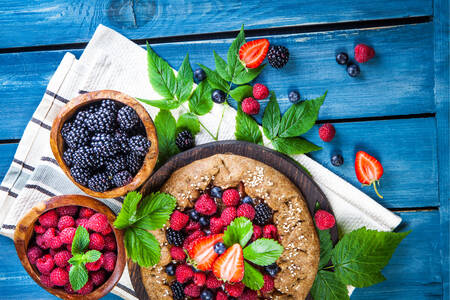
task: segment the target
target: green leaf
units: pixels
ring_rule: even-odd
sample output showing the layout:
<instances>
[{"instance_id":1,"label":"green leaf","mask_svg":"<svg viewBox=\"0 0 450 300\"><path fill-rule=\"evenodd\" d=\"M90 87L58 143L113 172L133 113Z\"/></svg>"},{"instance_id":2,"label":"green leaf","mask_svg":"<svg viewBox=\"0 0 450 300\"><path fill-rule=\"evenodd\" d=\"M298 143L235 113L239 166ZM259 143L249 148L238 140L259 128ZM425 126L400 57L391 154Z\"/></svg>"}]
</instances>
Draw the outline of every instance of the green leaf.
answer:
<instances>
[{"instance_id":1,"label":"green leaf","mask_svg":"<svg viewBox=\"0 0 450 300\"><path fill-rule=\"evenodd\" d=\"M165 110L170 110L178 108L181 104L182 103L174 99L151 100L150 100L139 98L135 98L138 100L149 105Z\"/></svg>"},{"instance_id":2,"label":"green leaf","mask_svg":"<svg viewBox=\"0 0 450 300\"><path fill-rule=\"evenodd\" d=\"M330 261L333 247L333 242L332 244L331 236L329 230L318 230L316 226L316 230L318 234L320 242L320 253L319 270L326 266L328 263Z\"/></svg>"},{"instance_id":3,"label":"green leaf","mask_svg":"<svg viewBox=\"0 0 450 300\"><path fill-rule=\"evenodd\" d=\"M238 109L236 117L236 121L235 136L237 140L246 141L258 144L263 144L262 134L256 121L251 117L243 112L241 107L242 106L238 105Z\"/></svg>"},{"instance_id":4,"label":"green leaf","mask_svg":"<svg viewBox=\"0 0 450 300\"><path fill-rule=\"evenodd\" d=\"M325 94L315 99L307 101L304 101L299 104L293 104L286 112L283 116L281 121L279 135L281 137L295 137L301 135L305 133L311 129L315 123L317 119L320 108L324 101L327 94L325 91Z\"/></svg>"},{"instance_id":5,"label":"green leaf","mask_svg":"<svg viewBox=\"0 0 450 300\"><path fill-rule=\"evenodd\" d=\"M207 81L211 88L214 89L218 89L228 93L230 86L227 81L222 78L217 72L217 71L212 70L205 66L201 64L198 64L205 72L207 76Z\"/></svg>"},{"instance_id":6,"label":"green leaf","mask_svg":"<svg viewBox=\"0 0 450 300\"><path fill-rule=\"evenodd\" d=\"M189 54L186 54L185 58L183 61L182 65L181 65L176 78L177 86L176 95L178 100L182 103L189 99L190 94L191 95L193 84L193 73L189 60Z\"/></svg>"},{"instance_id":7,"label":"green leaf","mask_svg":"<svg viewBox=\"0 0 450 300\"><path fill-rule=\"evenodd\" d=\"M243 247L246 245L251 238L253 233L253 227L252 222L248 219L244 217L240 217L235 219L234 219L225 231L223 236L224 244L228 247L232 246L233 244L238 243Z\"/></svg>"},{"instance_id":8,"label":"green leaf","mask_svg":"<svg viewBox=\"0 0 450 300\"><path fill-rule=\"evenodd\" d=\"M176 78L172 69L167 62L160 57L153 51L147 42L147 50L148 72L150 82L154 90L163 97L167 99L174 99L177 88Z\"/></svg>"},{"instance_id":9,"label":"green leaf","mask_svg":"<svg viewBox=\"0 0 450 300\"><path fill-rule=\"evenodd\" d=\"M72 287L74 291L80 290L87 282L88 280L88 273L85 266L83 264L80 264L76 265L72 265L69 272L69 280Z\"/></svg>"},{"instance_id":10,"label":"green leaf","mask_svg":"<svg viewBox=\"0 0 450 300\"><path fill-rule=\"evenodd\" d=\"M161 251L159 244L154 235L145 230L139 228L129 227L125 232L124 239L124 243L127 250L127 254L133 261L137 263L142 267L148 267L152 266L156 264L160 261Z\"/></svg>"},{"instance_id":11,"label":"green leaf","mask_svg":"<svg viewBox=\"0 0 450 300\"><path fill-rule=\"evenodd\" d=\"M232 79L233 78L237 75L237 71L243 68L242 64L239 60L239 56L238 55L240 47L245 43L245 39L244 26L243 24L239 33L235 39L230 46L227 55L228 69L228 73Z\"/></svg>"},{"instance_id":12,"label":"green leaf","mask_svg":"<svg viewBox=\"0 0 450 300\"><path fill-rule=\"evenodd\" d=\"M281 255L284 249L278 242L272 239L260 238L262 239L258 239L252 243L243 250L244 258L258 265L262 266L266 266L271 264L275 262Z\"/></svg>"},{"instance_id":13,"label":"green leaf","mask_svg":"<svg viewBox=\"0 0 450 300\"><path fill-rule=\"evenodd\" d=\"M69 264L73 265L77 265L78 264L84 263L83 258L83 254L76 254L74 255L68 260Z\"/></svg>"},{"instance_id":14,"label":"green leaf","mask_svg":"<svg viewBox=\"0 0 450 300\"><path fill-rule=\"evenodd\" d=\"M335 267L335 274L343 283L360 288L367 287L385 280L384 276L381 274L381 270L387 265L395 250L400 243L411 231L402 233L386 232L379 232L375 230L369 230L364 227L344 235L332 252L332 261Z\"/></svg>"},{"instance_id":15,"label":"green leaf","mask_svg":"<svg viewBox=\"0 0 450 300\"><path fill-rule=\"evenodd\" d=\"M311 289L311 294L314 300L349 300L348 291L345 284L340 281L337 277L335 273L328 271L320 270L317 274L313 285Z\"/></svg>"},{"instance_id":16,"label":"green leaf","mask_svg":"<svg viewBox=\"0 0 450 300\"><path fill-rule=\"evenodd\" d=\"M181 131L182 130L187 129L194 135L195 135L200 132L200 123L198 117L194 114L190 112L180 115L176 124L177 130Z\"/></svg>"},{"instance_id":17,"label":"green leaf","mask_svg":"<svg viewBox=\"0 0 450 300\"><path fill-rule=\"evenodd\" d=\"M147 230L154 230L162 228L165 223L167 222L176 206L176 198L169 194L157 192L149 195L144 198L141 205L139 209L138 215L139 221L135 222L135 227Z\"/></svg>"},{"instance_id":18,"label":"green leaf","mask_svg":"<svg viewBox=\"0 0 450 300\"><path fill-rule=\"evenodd\" d=\"M179 152L179 150L175 143L176 122L170 111L164 110L160 110L154 121L155 121L155 126L157 131L159 152L159 156L158 158L160 162L164 162L171 157Z\"/></svg>"},{"instance_id":19,"label":"green leaf","mask_svg":"<svg viewBox=\"0 0 450 300\"><path fill-rule=\"evenodd\" d=\"M245 68L241 63L240 65L236 70L234 74L234 76L232 80L233 83L239 85L248 83L255 79L262 71L265 68L266 64L261 65L256 68L249 69Z\"/></svg>"},{"instance_id":20,"label":"green leaf","mask_svg":"<svg viewBox=\"0 0 450 300\"><path fill-rule=\"evenodd\" d=\"M72 244L72 255L78 254L82 254L89 244L89 234L87 230L83 227L79 225L75 233Z\"/></svg>"},{"instance_id":21,"label":"green leaf","mask_svg":"<svg viewBox=\"0 0 450 300\"><path fill-rule=\"evenodd\" d=\"M231 93L229 93L232 98L238 102L240 102L244 99L248 97L251 97L253 93L253 87L249 85L244 85L237 87L229 92Z\"/></svg>"},{"instance_id":22,"label":"green leaf","mask_svg":"<svg viewBox=\"0 0 450 300\"><path fill-rule=\"evenodd\" d=\"M96 250L88 250L83 256L83 261L86 262L95 262L100 258L101 254L102 253Z\"/></svg>"},{"instance_id":23,"label":"green leaf","mask_svg":"<svg viewBox=\"0 0 450 300\"><path fill-rule=\"evenodd\" d=\"M135 191L127 193L125 198L121 209L114 223L114 227L118 229L123 229L131 225L137 221L136 214L137 216L137 206L142 197L141 193Z\"/></svg>"},{"instance_id":24,"label":"green leaf","mask_svg":"<svg viewBox=\"0 0 450 300\"><path fill-rule=\"evenodd\" d=\"M211 89L207 82L202 81L197 87L189 100L189 110L198 115L203 115L207 113L212 109L213 105L211 98Z\"/></svg>"},{"instance_id":25,"label":"green leaf","mask_svg":"<svg viewBox=\"0 0 450 300\"><path fill-rule=\"evenodd\" d=\"M281 118L279 105L277 101L275 93L271 91L270 99L267 106L266 106L262 120L263 131L267 138L271 140L277 137L280 125Z\"/></svg>"},{"instance_id":26,"label":"green leaf","mask_svg":"<svg viewBox=\"0 0 450 300\"><path fill-rule=\"evenodd\" d=\"M231 81L231 77L228 71L227 63L213 50L214 56L215 61L216 71L223 79L227 81Z\"/></svg>"},{"instance_id":27,"label":"green leaf","mask_svg":"<svg viewBox=\"0 0 450 300\"><path fill-rule=\"evenodd\" d=\"M283 153L288 155L303 154L308 153L314 151L321 150L322 148L310 142L305 139L299 137L285 138L280 138L280 137L273 140L272 139L272 143L276 150Z\"/></svg>"},{"instance_id":28,"label":"green leaf","mask_svg":"<svg viewBox=\"0 0 450 300\"><path fill-rule=\"evenodd\" d=\"M255 268L248 263L244 261L244 276L242 282L244 285L251 289L256 291L260 290L263 286L264 285L264 281L263 276L260 271Z\"/></svg>"}]
</instances>

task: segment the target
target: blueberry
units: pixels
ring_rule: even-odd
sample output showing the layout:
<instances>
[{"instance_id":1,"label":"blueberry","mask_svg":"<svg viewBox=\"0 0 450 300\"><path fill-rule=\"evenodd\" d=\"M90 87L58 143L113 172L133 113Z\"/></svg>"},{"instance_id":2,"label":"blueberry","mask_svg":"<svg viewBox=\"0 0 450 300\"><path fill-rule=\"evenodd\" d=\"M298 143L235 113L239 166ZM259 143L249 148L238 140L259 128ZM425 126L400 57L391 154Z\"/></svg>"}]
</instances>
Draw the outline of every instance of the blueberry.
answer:
<instances>
[{"instance_id":1,"label":"blueberry","mask_svg":"<svg viewBox=\"0 0 450 300\"><path fill-rule=\"evenodd\" d=\"M299 92L295 91L291 91L288 96L290 102L296 104L294 103L298 103L300 100L300 96Z\"/></svg>"},{"instance_id":2,"label":"blueberry","mask_svg":"<svg viewBox=\"0 0 450 300\"><path fill-rule=\"evenodd\" d=\"M276 275L280 270L280 269L276 263L274 263L270 265L264 267L265 270L270 276L275 277Z\"/></svg>"},{"instance_id":3,"label":"blueberry","mask_svg":"<svg viewBox=\"0 0 450 300\"><path fill-rule=\"evenodd\" d=\"M217 198L222 198L222 196L223 192L221 188L217 186L214 186L211 190L210 194L211 194L212 197Z\"/></svg>"},{"instance_id":4,"label":"blueberry","mask_svg":"<svg viewBox=\"0 0 450 300\"><path fill-rule=\"evenodd\" d=\"M340 154L336 154L331 157L331 163L332 165L337 167L341 166L344 162L344 158Z\"/></svg>"},{"instance_id":5,"label":"blueberry","mask_svg":"<svg viewBox=\"0 0 450 300\"><path fill-rule=\"evenodd\" d=\"M211 231L207 229L203 230L203 231L207 236L211 235Z\"/></svg>"},{"instance_id":6,"label":"blueberry","mask_svg":"<svg viewBox=\"0 0 450 300\"><path fill-rule=\"evenodd\" d=\"M200 296L201 300L212 300L214 299L214 295L213 292L207 289L206 289L202 291Z\"/></svg>"},{"instance_id":7,"label":"blueberry","mask_svg":"<svg viewBox=\"0 0 450 300\"><path fill-rule=\"evenodd\" d=\"M198 221L200 217L199 213L197 211L193 210L192 209L189 213L190 218L194 221Z\"/></svg>"},{"instance_id":8,"label":"blueberry","mask_svg":"<svg viewBox=\"0 0 450 300\"><path fill-rule=\"evenodd\" d=\"M250 196L246 196L242 199L242 203L250 204L252 205L254 204L253 200Z\"/></svg>"},{"instance_id":9,"label":"blueberry","mask_svg":"<svg viewBox=\"0 0 450 300\"><path fill-rule=\"evenodd\" d=\"M343 52L341 52L336 55L336 62L341 65L343 65L347 64L349 58L347 53Z\"/></svg>"},{"instance_id":10,"label":"blueberry","mask_svg":"<svg viewBox=\"0 0 450 300\"><path fill-rule=\"evenodd\" d=\"M217 89L213 91L211 97L213 102L220 104L225 102L226 98L226 93L221 90Z\"/></svg>"},{"instance_id":11,"label":"blueberry","mask_svg":"<svg viewBox=\"0 0 450 300\"><path fill-rule=\"evenodd\" d=\"M210 221L208 217L202 216L199 218L199 222L202 227L209 227Z\"/></svg>"},{"instance_id":12,"label":"blueberry","mask_svg":"<svg viewBox=\"0 0 450 300\"><path fill-rule=\"evenodd\" d=\"M174 264L171 263L169 264L165 267L165 271L169 276L173 276L175 275L176 267Z\"/></svg>"},{"instance_id":13,"label":"blueberry","mask_svg":"<svg viewBox=\"0 0 450 300\"><path fill-rule=\"evenodd\" d=\"M214 251L218 254L220 255L224 253L226 249L226 247L223 242L219 242L214 245Z\"/></svg>"},{"instance_id":14,"label":"blueberry","mask_svg":"<svg viewBox=\"0 0 450 300\"><path fill-rule=\"evenodd\" d=\"M198 83L204 80L205 78L206 80L206 74L204 70L200 68L199 68L194 71L194 78L196 83Z\"/></svg>"},{"instance_id":15,"label":"blueberry","mask_svg":"<svg viewBox=\"0 0 450 300\"><path fill-rule=\"evenodd\" d=\"M359 66L353 63L351 63L347 65L347 72L351 77L355 77L359 75L360 74L360 70Z\"/></svg>"}]
</instances>

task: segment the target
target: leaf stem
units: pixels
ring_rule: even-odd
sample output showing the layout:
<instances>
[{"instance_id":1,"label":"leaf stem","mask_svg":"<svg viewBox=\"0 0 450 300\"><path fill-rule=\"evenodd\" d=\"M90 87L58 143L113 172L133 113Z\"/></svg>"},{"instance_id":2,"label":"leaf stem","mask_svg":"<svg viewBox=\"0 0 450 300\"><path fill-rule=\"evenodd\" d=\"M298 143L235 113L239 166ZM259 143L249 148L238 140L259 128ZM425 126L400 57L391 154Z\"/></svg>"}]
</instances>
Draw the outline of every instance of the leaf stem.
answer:
<instances>
[{"instance_id":1,"label":"leaf stem","mask_svg":"<svg viewBox=\"0 0 450 300\"><path fill-rule=\"evenodd\" d=\"M334 265L330 265L332 266L324 267L323 270L331 269L335 267Z\"/></svg>"},{"instance_id":2,"label":"leaf stem","mask_svg":"<svg viewBox=\"0 0 450 300\"><path fill-rule=\"evenodd\" d=\"M378 191L376 186L378 182L379 181L374 181L372 184L374 188L375 192L379 198L383 199L383 197Z\"/></svg>"},{"instance_id":3,"label":"leaf stem","mask_svg":"<svg viewBox=\"0 0 450 300\"><path fill-rule=\"evenodd\" d=\"M226 107L225 104L224 104L221 117L217 128L215 139L216 141L218 140L219 132L221 125L221 124L223 120L224 115Z\"/></svg>"},{"instance_id":4,"label":"leaf stem","mask_svg":"<svg viewBox=\"0 0 450 300\"><path fill-rule=\"evenodd\" d=\"M204 128L207 133L213 138L213 140L217 141L217 137L214 136L201 121L198 119L200 125L200 126ZM181 104L182 107L187 111L191 113L193 113L190 109L185 107L184 104ZM198 118L198 115L197 117Z\"/></svg>"}]
</instances>

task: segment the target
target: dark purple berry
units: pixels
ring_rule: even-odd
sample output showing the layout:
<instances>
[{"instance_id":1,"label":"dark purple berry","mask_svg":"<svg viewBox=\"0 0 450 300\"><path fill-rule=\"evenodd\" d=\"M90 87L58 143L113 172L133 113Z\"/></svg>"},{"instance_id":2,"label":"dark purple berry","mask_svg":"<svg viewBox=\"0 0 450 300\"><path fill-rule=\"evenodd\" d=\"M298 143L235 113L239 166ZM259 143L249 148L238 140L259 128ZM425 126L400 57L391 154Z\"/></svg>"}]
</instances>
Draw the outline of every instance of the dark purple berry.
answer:
<instances>
[{"instance_id":1,"label":"dark purple berry","mask_svg":"<svg viewBox=\"0 0 450 300\"><path fill-rule=\"evenodd\" d=\"M347 64L349 58L347 53L343 52L341 52L336 55L336 62L341 65L343 65Z\"/></svg>"},{"instance_id":2,"label":"dark purple berry","mask_svg":"<svg viewBox=\"0 0 450 300\"><path fill-rule=\"evenodd\" d=\"M135 110L129 106L125 106L120 109L119 110L117 116L117 121L119 125L120 128L124 130L129 130L131 129L138 124L140 119L139 118Z\"/></svg>"},{"instance_id":3,"label":"dark purple berry","mask_svg":"<svg viewBox=\"0 0 450 300\"><path fill-rule=\"evenodd\" d=\"M195 140L190 131L189 130L185 130L177 134L177 136L175 142L180 151L184 151L194 147L195 145Z\"/></svg>"},{"instance_id":4,"label":"dark purple berry","mask_svg":"<svg viewBox=\"0 0 450 300\"><path fill-rule=\"evenodd\" d=\"M129 171L125 170L114 175L112 179L113 184L118 187L124 186L131 182L133 178Z\"/></svg>"},{"instance_id":5,"label":"dark purple berry","mask_svg":"<svg viewBox=\"0 0 450 300\"><path fill-rule=\"evenodd\" d=\"M109 177L106 173L98 173L94 175L88 180L88 185L89 189L90 189L97 192L104 192L112 188L112 183Z\"/></svg>"},{"instance_id":6,"label":"dark purple berry","mask_svg":"<svg viewBox=\"0 0 450 300\"><path fill-rule=\"evenodd\" d=\"M145 137L141 135L137 135L131 137L128 142L132 152L133 152L141 156L145 156L147 153L151 145L150 141Z\"/></svg>"}]
</instances>

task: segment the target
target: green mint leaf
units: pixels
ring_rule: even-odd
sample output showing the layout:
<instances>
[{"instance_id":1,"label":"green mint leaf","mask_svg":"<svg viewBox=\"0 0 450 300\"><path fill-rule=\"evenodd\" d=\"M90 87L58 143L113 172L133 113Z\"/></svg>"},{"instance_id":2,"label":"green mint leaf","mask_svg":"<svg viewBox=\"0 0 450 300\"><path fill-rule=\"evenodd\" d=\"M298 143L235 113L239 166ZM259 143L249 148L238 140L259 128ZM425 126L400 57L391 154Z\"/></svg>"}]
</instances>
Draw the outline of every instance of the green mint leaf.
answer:
<instances>
[{"instance_id":1,"label":"green mint leaf","mask_svg":"<svg viewBox=\"0 0 450 300\"><path fill-rule=\"evenodd\" d=\"M72 244L72 255L78 254L82 254L89 244L89 234L87 230L83 227L79 225L75 233Z\"/></svg>"},{"instance_id":2,"label":"green mint leaf","mask_svg":"<svg viewBox=\"0 0 450 300\"><path fill-rule=\"evenodd\" d=\"M161 251L159 244L154 235L147 231L139 228L129 227L125 232L124 239L124 243L127 251L127 255L135 262L139 264L142 267L148 267L152 266L156 264L160 261Z\"/></svg>"},{"instance_id":3,"label":"green mint leaf","mask_svg":"<svg viewBox=\"0 0 450 300\"><path fill-rule=\"evenodd\" d=\"M346 285L339 280L334 272L320 270L317 274L313 285L311 289L311 294L314 300L349 300L348 291Z\"/></svg>"},{"instance_id":4,"label":"green mint leaf","mask_svg":"<svg viewBox=\"0 0 450 300\"><path fill-rule=\"evenodd\" d=\"M251 238L253 233L253 227L252 222L248 219L244 217L240 217L235 219L234 219L225 231L223 236L224 244L228 247L232 246L233 244L238 243L243 247L246 245Z\"/></svg>"},{"instance_id":5,"label":"green mint leaf","mask_svg":"<svg viewBox=\"0 0 450 300\"><path fill-rule=\"evenodd\" d=\"M400 243L410 232L395 233L393 232L381 232L374 230L369 230L364 227L344 235L332 252L332 261L335 267L335 274L344 284L348 284L360 288L367 287L385 280L384 276L381 274L381 270L387 265L395 250Z\"/></svg>"},{"instance_id":6,"label":"green mint leaf","mask_svg":"<svg viewBox=\"0 0 450 300\"><path fill-rule=\"evenodd\" d=\"M157 192L149 195L144 198L140 207L138 216L139 220L135 223L135 227L147 230L154 230L162 228L165 223L167 222L176 206L176 198L169 194Z\"/></svg>"},{"instance_id":7,"label":"green mint leaf","mask_svg":"<svg viewBox=\"0 0 450 300\"><path fill-rule=\"evenodd\" d=\"M84 263L83 260L83 254L76 254L74 255L68 260L69 264L74 265L75 265L79 264Z\"/></svg>"},{"instance_id":8,"label":"green mint leaf","mask_svg":"<svg viewBox=\"0 0 450 300\"><path fill-rule=\"evenodd\" d=\"M102 253L96 250L88 250L83 256L83 258L82 258L85 263L95 262L100 258L101 254Z\"/></svg>"},{"instance_id":9,"label":"green mint leaf","mask_svg":"<svg viewBox=\"0 0 450 300\"><path fill-rule=\"evenodd\" d=\"M206 81L202 81L197 87L193 93L189 100L189 109L194 113L198 115L203 115L207 113L212 109L213 105L211 98L211 92L212 92L210 87Z\"/></svg>"},{"instance_id":10,"label":"green mint leaf","mask_svg":"<svg viewBox=\"0 0 450 300\"><path fill-rule=\"evenodd\" d=\"M314 151L321 150L322 148L300 137L284 138L279 137L271 141L276 150L283 153L288 155L303 154L308 153Z\"/></svg>"},{"instance_id":11,"label":"green mint leaf","mask_svg":"<svg viewBox=\"0 0 450 300\"><path fill-rule=\"evenodd\" d=\"M123 229L133 224L137 220L136 218L137 210L137 206L142 197L141 193L134 191L128 193L125 198L121 209L114 223L114 227L118 229Z\"/></svg>"},{"instance_id":12,"label":"green mint leaf","mask_svg":"<svg viewBox=\"0 0 450 300\"><path fill-rule=\"evenodd\" d=\"M175 143L176 126L176 122L174 118L170 112L166 110L160 110L154 121L157 132L158 139L159 155L158 159L161 163L164 162L171 157L179 152L179 150Z\"/></svg>"},{"instance_id":13,"label":"green mint leaf","mask_svg":"<svg viewBox=\"0 0 450 300\"><path fill-rule=\"evenodd\" d=\"M236 121L235 136L237 140L246 141L258 144L263 144L262 134L256 121L251 117L243 112L241 107L242 106L238 105L238 109L236 117Z\"/></svg>"},{"instance_id":14,"label":"green mint leaf","mask_svg":"<svg viewBox=\"0 0 450 300\"><path fill-rule=\"evenodd\" d=\"M240 47L245 43L245 39L244 26L242 25L239 33L235 39L230 46L227 54L228 70L228 74L229 74L231 78L233 78L237 75L238 71L244 68L242 64L239 59L239 55L238 55Z\"/></svg>"},{"instance_id":15,"label":"green mint leaf","mask_svg":"<svg viewBox=\"0 0 450 300\"><path fill-rule=\"evenodd\" d=\"M227 81L222 78L217 72L217 71L212 70L205 66L201 64L198 64L205 72L207 76L207 79L206 79L208 83L212 89L217 89L221 90L225 92L228 92L230 87Z\"/></svg>"},{"instance_id":16,"label":"green mint leaf","mask_svg":"<svg viewBox=\"0 0 450 300\"><path fill-rule=\"evenodd\" d=\"M283 116L281 121L279 135L281 137L295 137L301 135L305 133L311 129L315 123L317 119L319 111L325 99L327 92L322 96L312 100L304 101L298 104L293 104L286 112Z\"/></svg>"},{"instance_id":17,"label":"green mint leaf","mask_svg":"<svg viewBox=\"0 0 450 300\"><path fill-rule=\"evenodd\" d=\"M187 129L195 136L196 134L200 132L200 123L198 117L194 114L189 112L181 115L179 117L176 124L177 130L180 131Z\"/></svg>"},{"instance_id":18,"label":"green mint leaf","mask_svg":"<svg viewBox=\"0 0 450 300\"><path fill-rule=\"evenodd\" d=\"M76 265L72 265L69 272L69 280L72 287L74 291L80 290L87 282L88 280L88 273L85 266L83 264L80 264Z\"/></svg>"},{"instance_id":19,"label":"green mint leaf","mask_svg":"<svg viewBox=\"0 0 450 300\"><path fill-rule=\"evenodd\" d=\"M244 285L251 289L256 291L260 290L263 286L264 285L264 281L263 276L260 271L255 268L248 263L244 261L244 276L242 282Z\"/></svg>"},{"instance_id":20,"label":"green mint leaf","mask_svg":"<svg viewBox=\"0 0 450 300\"><path fill-rule=\"evenodd\" d=\"M284 249L277 241L270 239L261 238L253 242L243 250L244 258L256 264L256 265L265 266L269 265L275 262L281 255Z\"/></svg>"},{"instance_id":21,"label":"green mint leaf","mask_svg":"<svg viewBox=\"0 0 450 300\"><path fill-rule=\"evenodd\" d=\"M330 260L331 258L333 246L330 233L329 230L318 230L316 226L316 230L318 234L320 242L320 253L319 270L326 266Z\"/></svg>"},{"instance_id":22,"label":"green mint leaf","mask_svg":"<svg viewBox=\"0 0 450 300\"><path fill-rule=\"evenodd\" d=\"M150 100L139 98L135 98L138 100L151 106L166 110L170 110L178 108L181 104L181 102L179 102L174 99L151 100Z\"/></svg>"},{"instance_id":23,"label":"green mint leaf","mask_svg":"<svg viewBox=\"0 0 450 300\"><path fill-rule=\"evenodd\" d=\"M232 83L239 85L248 83L255 79L262 71L265 68L266 64L261 65L256 68L248 69L246 69L241 63L238 68L236 70L232 79Z\"/></svg>"},{"instance_id":24,"label":"green mint leaf","mask_svg":"<svg viewBox=\"0 0 450 300\"><path fill-rule=\"evenodd\" d=\"M189 54L186 54L186 55L176 77L177 85L176 96L180 103L186 102L191 94L193 85L193 73L189 60Z\"/></svg>"},{"instance_id":25,"label":"green mint leaf","mask_svg":"<svg viewBox=\"0 0 450 300\"><path fill-rule=\"evenodd\" d=\"M150 82L154 90L163 97L167 99L174 99L177 88L177 84L176 79L174 73L172 69L167 62L160 57L153 51L147 42L147 50L148 72Z\"/></svg>"},{"instance_id":26,"label":"green mint leaf","mask_svg":"<svg viewBox=\"0 0 450 300\"><path fill-rule=\"evenodd\" d=\"M216 71L224 80L229 81L232 79L228 71L227 63L213 50L214 56L215 61Z\"/></svg>"},{"instance_id":27,"label":"green mint leaf","mask_svg":"<svg viewBox=\"0 0 450 300\"><path fill-rule=\"evenodd\" d=\"M231 93L229 93L232 98L238 102L240 102L244 99L248 97L251 97L253 93L253 87L249 85L244 85L237 87L229 92Z\"/></svg>"},{"instance_id":28,"label":"green mint leaf","mask_svg":"<svg viewBox=\"0 0 450 300\"><path fill-rule=\"evenodd\" d=\"M263 131L266 137L271 140L277 137L280 126L280 122L281 120L279 104L278 104L275 93L271 91L270 99L267 106L266 106L262 120Z\"/></svg>"}]
</instances>

